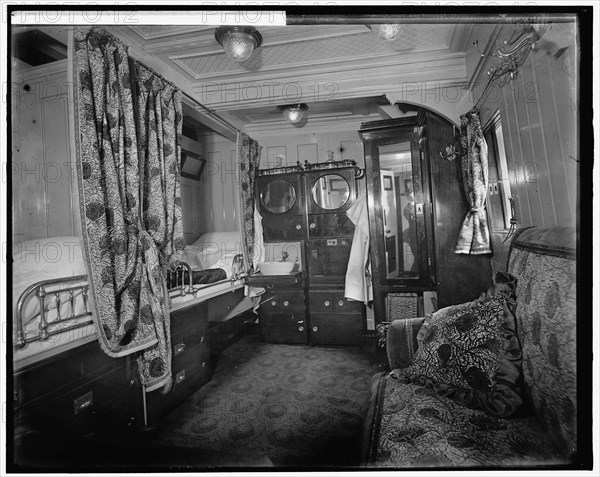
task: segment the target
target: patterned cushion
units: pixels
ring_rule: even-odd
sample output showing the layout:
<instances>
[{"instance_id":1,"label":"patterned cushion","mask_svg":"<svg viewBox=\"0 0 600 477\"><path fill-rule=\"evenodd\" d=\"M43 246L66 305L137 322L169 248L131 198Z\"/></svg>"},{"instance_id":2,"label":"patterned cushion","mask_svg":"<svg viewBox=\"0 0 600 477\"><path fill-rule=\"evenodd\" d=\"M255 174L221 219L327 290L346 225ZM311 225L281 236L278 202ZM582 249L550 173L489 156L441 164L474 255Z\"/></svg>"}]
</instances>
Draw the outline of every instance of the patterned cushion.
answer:
<instances>
[{"instance_id":1,"label":"patterned cushion","mask_svg":"<svg viewBox=\"0 0 600 477\"><path fill-rule=\"evenodd\" d=\"M508 466L529 467L564 463L558 451L547 441L545 433L533 417L504 419L492 417L481 411L467 408L449 399L437 395L432 389L404 382L389 375L383 379L380 389L382 402L378 407L381 419L378 434L375 438L378 443L376 451L370 455L369 464L380 466L404 468L411 467L457 467L488 466L493 467Z\"/></svg>"},{"instance_id":2,"label":"patterned cushion","mask_svg":"<svg viewBox=\"0 0 600 477\"><path fill-rule=\"evenodd\" d=\"M505 299L499 296L448 307L436 312L427 323L422 334L422 342L408 371L414 382L432 387L435 392L453 399L468 407L481 409L496 417L506 417L518 411L523 403L520 394L521 366L522 354L515 334L514 317L507 306Z\"/></svg>"}]
</instances>

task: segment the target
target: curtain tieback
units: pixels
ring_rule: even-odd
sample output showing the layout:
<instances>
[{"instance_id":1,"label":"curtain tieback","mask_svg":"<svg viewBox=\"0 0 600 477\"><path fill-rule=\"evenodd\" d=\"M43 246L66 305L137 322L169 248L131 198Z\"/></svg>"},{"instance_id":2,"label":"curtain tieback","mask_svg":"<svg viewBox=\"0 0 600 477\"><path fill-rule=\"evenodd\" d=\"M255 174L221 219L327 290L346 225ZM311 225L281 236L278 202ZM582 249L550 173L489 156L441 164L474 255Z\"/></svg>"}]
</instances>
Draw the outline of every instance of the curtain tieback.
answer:
<instances>
[{"instance_id":1,"label":"curtain tieback","mask_svg":"<svg viewBox=\"0 0 600 477\"><path fill-rule=\"evenodd\" d=\"M471 207L470 212L473 213L477 213L481 211L484 211L484 206L480 206L482 207Z\"/></svg>"}]
</instances>

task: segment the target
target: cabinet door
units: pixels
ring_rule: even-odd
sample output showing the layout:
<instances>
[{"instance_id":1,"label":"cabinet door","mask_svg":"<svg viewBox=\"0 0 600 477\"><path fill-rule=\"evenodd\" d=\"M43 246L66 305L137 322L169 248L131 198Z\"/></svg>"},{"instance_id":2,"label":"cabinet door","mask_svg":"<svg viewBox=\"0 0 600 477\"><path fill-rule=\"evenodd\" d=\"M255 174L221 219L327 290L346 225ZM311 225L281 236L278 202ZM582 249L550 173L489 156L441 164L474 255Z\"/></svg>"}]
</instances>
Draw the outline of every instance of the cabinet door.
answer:
<instances>
[{"instance_id":1,"label":"cabinet door","mask_svg":"<svg viewBox=\"0 0 600 477\"><path fill-rule=\"evenodd\" d=\"M303 216L299 215L293 215L291 216L274 217L272 216L266 217L262 219L263 237L264 242L281 242L292 241L294 242L302 240L304 236L304 228L303 224L304 220Z\"/></svg>"},{"instance_id":2,"label":"cabinet door","mask_svg":"<svg viewBox=\"0 0 600 477\"><path fill-rule=\"evenodd\" d=\"M340 314L316 313L311 312L310 319L310 330L311 342L316 345L361 345L364 333L363 326L363 319L362 314L352 314L344 313Z\"/></svg>"},{"instance_id":3,"label":"cabinet door","mask_svg":"<svg viewBox=\"0 0 600 477\"><path fill-rule=\"evenodd\" d=\"M322 239L313 239L308 241L308 259L309 273L311 277L323 277L338 278L342 281L344 280L348 265L348 261L351 249L352 242L352 238L324 238Z\"/></svg>"},{"instance_id":4,"label":"cabinet door","mask_svg":"<svg viewBox=\"0 0 600 477\"><path fill-rule=\"evenodd\" d=\"M353 237L355 226L345 212L339 212L341 213L318 214L313 214L308 216L308 234L309 238L324 238Z\"/></svg>"},{"instance_id":5,"label":"cabinet door","mask_svg":"<svg viewBox=\"0 0 600 477\"><path fill-rule=\"evenodd\" d=\"M286 312L278 313L261 312L259 319L259 332L261 341L271 343L294 344L306 344L306 326L304 313L284 313Z\"/></svg>"}]
</instances>

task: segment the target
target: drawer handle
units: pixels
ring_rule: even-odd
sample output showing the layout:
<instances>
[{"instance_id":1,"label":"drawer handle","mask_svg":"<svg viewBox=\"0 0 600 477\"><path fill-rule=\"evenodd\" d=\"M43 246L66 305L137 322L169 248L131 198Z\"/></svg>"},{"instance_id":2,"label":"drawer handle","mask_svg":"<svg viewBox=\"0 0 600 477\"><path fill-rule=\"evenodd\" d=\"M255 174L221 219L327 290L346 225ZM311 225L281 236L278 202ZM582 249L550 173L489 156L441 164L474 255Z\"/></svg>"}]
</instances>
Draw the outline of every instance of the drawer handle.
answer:
<instances>
[{"instance_id":1,"label":"drawer handle","mask_svg":"<svg viewBox=\"0 0 600 477\"><path fill-rule=\"evenodd\" d=\"M277 304L278 303L274 300L270 302L271 306L276 306Z\"/></svg>"},{"instance_id":2,"label":"drawer handle","mask_svg":"<svg viewBox=\"0 0 600 477\"><path fill-rule=\"evenodd\" d=\"M289 306L289 300L288 302L287 300L283 302L283 304L285 307Z\"/></svg>"},{"instance_id":3,"label":"drawer handle","mask_svg":"<svg viewBox=\"0 0 600 477\"><path fill-rule=\"evenodd\" d=\"M271 289L275 286L272 284L268 284L265 286L269 289Z\"/></svg>"},{"instance_id":4,"label":"drawer handle","mask_svg":"<svg viewBox=\"0 0 600 477\"><path fill-rule=\"evenodd\" d=\"M297 224L296 227L297 230L300 230L301 229L301 225L299 224Z\"/></svg>"},{"instance_id":5,"label":"drawer handle","mask_svg":"<svg viewBox=\"0 0 600 477\"><path fill-rule=\"evenodd\" d=\"M174 348L174 354L175 356L180 354L185 350L185 346L186 346L184 342L179 342L181 343L176 344Z\"/></svg>"},{"instance_id":6,"label":"drawer handle","mask_svg":"<svg viewBox=\"0 0 600 477\"><path fill-rule=\"evenodd\" d=\"M73 401L74 407L74 414L77 414L85 409L89 407L93 404L93 394L91 390L89 392L81 396Z\"/></svg>"},{"instance_id":7,"label":"drawer handle","mask_svg":"<svg viewBox=\"0 0 600 477\"><path fill-rule=\"evenodd\" d=\"M312 329L313 332L317 332L318 331L318 327L317 326L313 326Z\"/></svg>"},{"instance_id":8,"label":"drawer handle","mask_svg":"<svg viewBox=\"0 0 600 477\"><path fill-rule=\"evenodd\" d=\"M304 331L304 326L299 326L298 329L301 333L302 332Z\"/></svg>"},{"instance_id":9,"label":"drawer handle","mask_svg":"<svg viewBox=\"0 0 600 477\"><path fill-rule=\"evenodd\" d=\"M327 300L324 302L324 306L329 307L331 303L329 302L331 301Z\"/></svg>"},{"instance_id":10,"label":"drawer handle","mask_svg":"<svg viewBox=\"0 0 600 477\"><path fill-rule=\"evenodd\" d=\"M180 383L185 380L185 370L183 370L176 374L176 383Z\"/></svg>"},{"instance_id":11,"label":"drawer handle","mask_svg":"<svg viewBox=\"0 0 600 477\"><path fill-rule=\"evenodd\" d=\"M310 225L310 229L314 229L316 228L316 224L315 223L311 223Z\"/></svg>"},{"instance_id":12,"label":"drawer handle","mask_svg":"<svg viewBox=\"0 0 600 477\"><path fill-rule=\"evenodd\" d=\"M340 307L344 306L344 302L343 300L339 300L338 302L338 306Z\"/></svg>"}]
</instances>

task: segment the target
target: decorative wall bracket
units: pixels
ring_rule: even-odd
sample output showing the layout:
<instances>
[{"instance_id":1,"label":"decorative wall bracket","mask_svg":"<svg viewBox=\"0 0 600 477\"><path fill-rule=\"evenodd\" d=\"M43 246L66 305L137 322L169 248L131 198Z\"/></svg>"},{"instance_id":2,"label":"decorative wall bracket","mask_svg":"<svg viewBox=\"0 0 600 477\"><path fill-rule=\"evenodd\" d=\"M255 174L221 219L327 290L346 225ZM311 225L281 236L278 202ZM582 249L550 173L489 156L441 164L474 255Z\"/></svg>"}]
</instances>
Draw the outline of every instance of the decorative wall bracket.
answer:
<instances>
[{"instance_id":1,"label":"decorative wall bracket","mask_svg":"<svg viewBox=\"0 0 600 477\"><path fill-rule=\"evenodd\" d=\"M494 53L488 56L499 58L502 61L498 64L489 68L487 73L491 81L495 81L503 77L508 74L508 80L513 80L517 78L519 69L523 64L527 58L530 52L535 50L537 41L540 39L540 35L536 29L532 26L523 31L514 41L503 40L503 46ZM476 39L473 43L482 57L486 56L479 48L479 43Z\"/></svg>"},{"instance_id":2,"label":"decorative wall bracket","mask_svg":"<svg viewBox=\"0 0 600 477\"><path fill-rule=\"evenodd\" d=\"M451 146L446 146L445 150L446 154L444 156L444 153L440 152L440 157L441 157L448 160L452 162L453 161L457 158L461 156L461 154L455 149L453 145L449 145Z\"/></svg>"}]
</instances>

